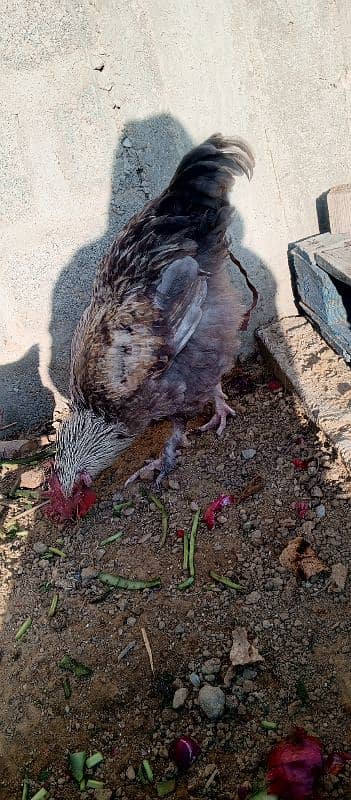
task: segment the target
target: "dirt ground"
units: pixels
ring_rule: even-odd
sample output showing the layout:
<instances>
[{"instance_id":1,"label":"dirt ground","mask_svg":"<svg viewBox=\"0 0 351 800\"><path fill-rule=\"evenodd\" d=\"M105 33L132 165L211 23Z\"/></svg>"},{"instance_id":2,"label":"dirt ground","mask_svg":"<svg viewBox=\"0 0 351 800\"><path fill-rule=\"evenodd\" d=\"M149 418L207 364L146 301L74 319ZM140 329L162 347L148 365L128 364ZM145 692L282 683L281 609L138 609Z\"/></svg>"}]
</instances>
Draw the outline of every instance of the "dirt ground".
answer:
<instances>
[{"instance_id":1,"label":"dirt ground","mask_svg":"<svg viewBox=\"0 0 351 800\"><path fill-rule=\"evenodd\" d=\"M143 786L135 775L143 759L149 759L156 781L176 776L175 797L236 800L238 787L246 782L254 789L261 785L267 754L277 740L299 725L323 739L326 750L351 750L350 579L339 589L329 572L334 564L350 565L350 476L324 437L307 420L296 396L270 390L264 368L257 360L246 368L245 379L233 379L228 391L237 413L220 440L213 432L194 436L168 486L159 494L169 513L169 533L164 547L160 548L161 512L147 499L153 488L140 482L122 495L134 503L120 518L112 517L113 502L126 477L146 459L159 454L168 426L153 427L98 483L98 504L83 521L58 527L43 518L41 510L18 520L28 535L8 534L11 515L25 509L20 498L4 508L1 553L1 598L0 800L20 799L22 780L29 777L29 798L43 785L54 800L97 797L101 800L156 798L155 784ZM195 587L181 592L176 586L183 578L183 544L175 531L189 528L197 505L203 509L222 492L237 494L259 473L264 483L261 492L222 512L212 532L201 525L197 536ZM305 581L280 564L279 557L287 543L297 535L304 536L330 570ZM104 789L80 791L68 770L68 753L81 750L102 752L104 758L93 777L104 782ZM199 759L185 774L178 774L168 755L169 742L180 734L190 734L203 748ZM233 628L243 626L265 660L228 671ZM162 578L160 590L106 592L97 575L102 571L133 578ZM222 688L226 705L218 720L208 719L198 704L199 688L205 683ZM319 798L351 798L349 765L342 776L325 778ZM59 663L66 654L92 669L92 676L78 678L61 670ZM239 582L245 591L240 592L212 583L210 569ZM18 472L3 468L2 491L6 501L10 479L15 482ZM172 706L175 689L182 687L188 690L184 705L175 711ZM153 676L140 628L146 629L155 662ZM17 643L16 630L30 615L33 625ZM121 539L103 547L101 541L120 529L125 533ZM307 516L300 520L294 504L302 500L308 503ZM43 558L47 546L56 546L67 555ZM47 617L53 594L59 594L57 613ZM63 680L69 676L72 697L64 697ZM309 461L301 471L292 464L294 457ZM275 721L277 729L266 731L261 720Z\"/></svg>"}]
</instances>

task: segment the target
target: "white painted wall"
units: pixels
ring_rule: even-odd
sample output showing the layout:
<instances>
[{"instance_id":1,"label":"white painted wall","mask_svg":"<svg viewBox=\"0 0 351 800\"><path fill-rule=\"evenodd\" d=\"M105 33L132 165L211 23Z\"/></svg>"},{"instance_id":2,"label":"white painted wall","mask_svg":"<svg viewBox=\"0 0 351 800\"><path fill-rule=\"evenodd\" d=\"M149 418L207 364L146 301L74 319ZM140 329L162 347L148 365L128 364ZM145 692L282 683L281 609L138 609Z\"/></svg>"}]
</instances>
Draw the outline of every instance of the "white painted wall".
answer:
<instances>
[{"instance_id":1,"label":"white painted wall","mask_svg":"<svg viewBox=\"0 0 351 800\"><path fill-rule=\"evenodd\" d=\"M88 299L95 264L118 229L145 200L163 188L184 151L216 130L246 137L254 148L257 164L252 184L240 180L232 197L239 212L232 233L236 256L246 265L260 292L260 305L252 320L252 329L261 321L293 310L286 254L288 242L317 232L316 198L332 185L350 180L351 143L351 7L347 0L216 0L191 0L187 5L179 0L132 0L128 3L109 0L24 1L20 4L11 0L1 23L6 45L1 47L0 91L4 113L1 118L0 197L1 264L0 371L0 406L5 409L6 420L28 425L51 415L54 398L64 391L67 382L69 344L73 328ZM252 332L243 342L244 352L252 345ZM127 134L133 147L120 145ZM93 69L103 63L102 73Z\"/></svg>"}]
</instances>

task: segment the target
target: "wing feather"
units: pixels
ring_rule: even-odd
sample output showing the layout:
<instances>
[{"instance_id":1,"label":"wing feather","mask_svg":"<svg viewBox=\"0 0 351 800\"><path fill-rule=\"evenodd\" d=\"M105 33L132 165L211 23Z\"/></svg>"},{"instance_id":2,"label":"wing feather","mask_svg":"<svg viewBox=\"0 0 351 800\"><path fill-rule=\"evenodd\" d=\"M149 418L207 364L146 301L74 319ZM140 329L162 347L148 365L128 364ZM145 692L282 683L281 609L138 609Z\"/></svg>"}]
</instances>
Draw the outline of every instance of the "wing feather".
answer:
<instances>
[{"instance_id":1,"label":"wing feather","mask_svg":"<svg viewBox=\"0 0 351 800\"><path fill-rule=\"evenodd\" d=\"M178 353L184 348L199 324L202 314L202 308L207 292L207 282L196 260L191 257L185 257L174 261L161 272L159 281L146 294L140 295L130 293L120 305L93 302L83 315L74 337L72 347L70 392L73 400L79 402L112 419L117 415L121 405L134 395L149 377L154 378L166 371Z\"/></svg>"}]
</instances>

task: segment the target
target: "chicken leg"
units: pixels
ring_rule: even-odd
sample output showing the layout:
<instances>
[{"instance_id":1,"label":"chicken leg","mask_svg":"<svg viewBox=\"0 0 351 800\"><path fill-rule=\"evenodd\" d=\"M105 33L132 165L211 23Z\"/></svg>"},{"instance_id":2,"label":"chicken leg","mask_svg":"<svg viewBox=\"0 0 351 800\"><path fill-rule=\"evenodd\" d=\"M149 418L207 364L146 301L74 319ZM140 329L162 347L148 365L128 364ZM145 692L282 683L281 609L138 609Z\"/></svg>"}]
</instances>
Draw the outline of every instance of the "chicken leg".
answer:
<instances>
[{"instance_id":1,"label":"chicken leg","mask_svg":"<svg viewBox=\"0 0 351 800\"><path fill-rule=\"evenodd\" d=\"M177 419L173 424L173 431L166 443L161 457L150 461L145 465L130 476L127 480L124 485L128 486L141 476L146 466L148 470L158 470L159 474L156 480L156 485L159 487L165 477L176 468L180 454L181 456L181 448L189 445L185 432L185 421Z\"/></svg>"},{"instance_id":2,"label":"chicken leg","mask_svg":"<svg viewBox=\"0 0 351 800\"><path fill-rule=\"evenodd\" d=\"M219 437L226 427L227 416L235 416L236 412L225 402L227 398L222 389L221 382L215 387L214 394L215 412L209 421L198 429L203 432L213 429L217 427L217 433Z\"/></svg>"}]
</instances>

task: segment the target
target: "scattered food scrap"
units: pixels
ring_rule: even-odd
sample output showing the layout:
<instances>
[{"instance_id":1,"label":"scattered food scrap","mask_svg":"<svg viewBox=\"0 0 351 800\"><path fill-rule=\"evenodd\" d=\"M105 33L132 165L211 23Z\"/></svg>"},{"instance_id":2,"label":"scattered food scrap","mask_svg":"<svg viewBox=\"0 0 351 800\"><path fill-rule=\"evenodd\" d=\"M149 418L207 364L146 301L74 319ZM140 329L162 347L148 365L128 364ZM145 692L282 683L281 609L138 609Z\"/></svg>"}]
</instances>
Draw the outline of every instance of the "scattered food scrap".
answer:
<instances>
[{"instance_id":1,"label":"scattered food scrap","mask_svg":"<svg viewBox=\"0 0 351 800\"><path fill-rule=\"evenodd\" d=\"M115 588L124 589L134 591L141 591L145 589L157 589L161 588L161 579L157 577L150 580L143 580L129 579L121 576L113 575L109 573L101 573L97 576L101 582Z\"/></svg>"},{"instance_id":2,"label":"scattered food scrap","mask_svg":"<svg viewBox=\"0 0 351 800\"><path fill-rule=\"evenodd\" d=\"M201 747L194 739L188 736L180 736L171 743L169 750L169 756L180 770L187 770L197 759L201 752Z\"/></svg>"},{"instance_id":3,"label":"scattered food scrap","mask_svg":"<svg viewBox=\"0 0 351 800\"><path fill-rule=\"evenodd\" d=\"M329 572L329 568L323 563L315 553L309 543L302 537L297 537L291 540L281 553L279 560L282 566L290 570L298 577L304 579L309 579L316 574Z\"/></svg>"},{"instance_id":4,"label":"scattered food scrap","mask_svg":"<svg viewBox=\"0 0 351 800\"><path fill-rule=\"evenodd\" d=\"M347 566L341 563L334 563L331 569L330 584L331 588L335 588L339 591L343 591L345 587L348 573L348 569Z\"/></svg>"},{"instance_id":5,"label":"scattered food scrap","mask_svg":"<svg viewBox=\"0 0 351 800\"><path fill-rule=\"evenodd\" d=\"M15 636L15 640L18 641L22 639L28 631L30 628L32 624L32 618L28 617L18 630Z\"/></svg>"},{"instance_id":6,"label":"scattered food scrap","mask_svg":"<svg viewBox=\"0 0 351 800\"><path fill-rule=\"evenodd\" d=\"M230 661L233 666L240 666L263 661L264 660L255 646L248 641L247 631L242 627L237 627L232 631L233 642L230 654Z\"/></svg>"},{"instance_id":7,"label":"scattered food scrap","mask_svg":"<svg viewBox=\"0 0 351 800\"><path fill-rule=\"evenodd\" d=\"M78 678L83 677L87 677L91 676L93 672L91 668L72 658L68 655L65 655L59 663L59 667L64 670L71 672L74 676Z\"/></svg>"},{"instance_id":8,"label":"scattered food scrap","mask_svg":"<svg viewBox=\"0 0 351 800\"><path fill-rule=\"evenodd\" d=\"M149 500L153 503L161 513L161 517L162 535L160 541L160 547L164 546L167 538L168 530L168 524L169 516L164 505L158 497L154 495L150 495Z\"/></svg>"}]
</instances>

